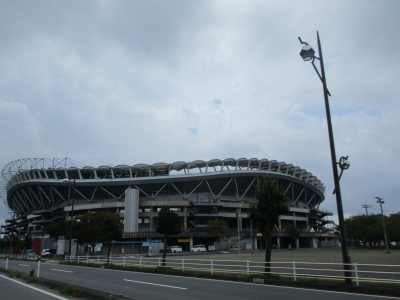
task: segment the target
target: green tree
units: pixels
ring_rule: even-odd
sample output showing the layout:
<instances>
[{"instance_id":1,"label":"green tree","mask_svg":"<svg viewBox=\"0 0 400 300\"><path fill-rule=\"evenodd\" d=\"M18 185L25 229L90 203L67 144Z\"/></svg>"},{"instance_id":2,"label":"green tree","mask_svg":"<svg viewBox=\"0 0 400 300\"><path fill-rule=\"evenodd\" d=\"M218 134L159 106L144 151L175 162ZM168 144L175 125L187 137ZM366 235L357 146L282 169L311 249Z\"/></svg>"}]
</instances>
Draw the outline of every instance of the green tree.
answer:
<instances>
[{"instance_id":1,"label":"green tree","mask_svg":"<svg viewBox=\"0 0 400 300\"><path fill-rule=\"evenodd\" d=\"M89 243L88 244L91 248L91 254L94 254L94 249L97 243L104 242L110 244L112 239L117 239L122 237L122 225L117 226L119 215L107 212L96 211L96 212L83 214L77 218L73 231L73 237L77 239L79 244ZM107 232L107 230L111 230L111 232ZM80 222L77 222L78 218Z\"/></svg>"},{"instance_id":2,"label":"green tree","mask_svg":"<svg viewBox=\"0 0 400 300\"><path fill-rule=\"evenodd\" d=\"M384 237L382 224L381 215L377 214L372 214L368 215L359 215L348 217L345 221L346 232L348 232L350 237L360 240L364 245L365 248L368 242L370 247L375 247L378 242L382 241Z\"/></svg>"},{"instance_id":3,"label":"green tree","mask_svg":"<svg viewBox=\"0 0 400 300\"><path fill-rule=\"evenodd\" d=\"M10 254L12 254L12 249L18 245L20 241L17 235L13 234L9 237L9 244L11 248L10 250Z\"/></svg>"},{"instance_id":4,"label":"green tree","mask_svg":"<svg viewBox=\"0 0 400 300\"><path fill-rule=\"evenodd\" d=\"M286 228L286 232L290 234L289 235L293 238L295 245L297 245L297 241L299 237L301 232L299 228L293 225L291 225Z\"/></svg>"},{"instance_id":5,"label":"green tree","mask_svg":"<svg viewBox=\"0 0 400 300\"><path fill-rule=\"evenodd\" d=\"M0 239L0 248L3 252L4 250L7 246L7 244L8 244L6 239L2 238L4 239Z\"/></svg>"},{"instance_id":6,"label":"green tree","mask_svg":"<svg viewBox=\"0 0 400 300\"><path fill-rule=\"evenodd\" d=\"M207 234L215 238L219 246L219 241L221 236L222 236L226 233L228 229L224 221L220 220L208 220L206 224L207 228L206 230Z\"/></svg>"},{"instance_id":7,"label":"green tree","mask_svg":"<svg viewBox=\"0 0 400 300\"><path fill-rule=\"evenodd\" d=\"M26 234L23 241L22 242L22 247L25 249L29 249L31 248L33 243L32 240L31 236L28 234Z\"/></svg>"},{"instance_id":8,"label":"green tree","mask_svg":"<svg viewBox=\"0 0 400 300\"><path fill-rule=\"evenodd\" d=\"M372 214L368 216L368 222L370 233L370 239L374 246L375 248L378 244L378 243L383 241L384 239L384 234L383 229L382 218L381 214ZM388 217L384 216L386 222L387 222L387 218Z\"/></svg>"},{"instance_id":9,"label":"green tree","mask_svg":"<svg viewBox=\"0 0 400 300\"><path fill-rule=\"evenodd\" d=\"M111 244L112 240L114 240L122 238L123 230L123 225L121 221L121 217L117 214L113 214L109 213L104 219L101 225L100 224L100 229L103 235L103 240L107 245L107 251L108 257L110 257L111 249Z\"/></svg>"},{"instance_id":10,"label":"green tree","mask_svg":"<svg viewBox=\"0 0 400 300\"><path fill-rule=\"evenodd\" d=\"M279 216L288 212L289 210L290 200L285 195L282 187L274 183L274 179L270 177L266 177L258 181L260 182L255 186L255 197L259 201L250 204L250 209L251 217L254 221L258 229L262 234L266 244L265 263L265 272L270 274L271 250L271 232L273 228L278 222Z\"/></svg>"},{"instance_id":11,"label":"green tree","mask_svg":"<svg viewBox=\"0 0 400 300\"><path fill-rule=\"evenodd\" d=\"M400 229L399 231L400 225L400 212L392 214L391 214L385 222L387 221L386 225L387 227L387 231L388 239L391 241L396 242L396 245L399 245L400 237Z\"/></svg>"},{"instance_id":12,"label":"green tree","mask_svg":"<svg viewBox=\"0 0 400 300\"><path fill-rule=\"evenodd\" d=\"M63 220L59 220L61 221L54 222L44 228L44 231L49 234L49 236L54 238L57 239L61 237L69 238L70 231L71 225L71 221Z\"/></svg>"},{"instance_id":13,"label":"green tree","mask_svg":"<svg viewBox=\"0 0 400 300\"><path fill-rule=\"evenodd\" d=\"M171 211L170 210L168 206L163 206L160 210L158 214L157 223L157 232L163 235L164 235L164 239L163 260L163 265L165 265L167 248L168 237L171 235L178 234L181 232L181 224L179 218L179 217L175 212Z\"/></svg>"}]
</instances>

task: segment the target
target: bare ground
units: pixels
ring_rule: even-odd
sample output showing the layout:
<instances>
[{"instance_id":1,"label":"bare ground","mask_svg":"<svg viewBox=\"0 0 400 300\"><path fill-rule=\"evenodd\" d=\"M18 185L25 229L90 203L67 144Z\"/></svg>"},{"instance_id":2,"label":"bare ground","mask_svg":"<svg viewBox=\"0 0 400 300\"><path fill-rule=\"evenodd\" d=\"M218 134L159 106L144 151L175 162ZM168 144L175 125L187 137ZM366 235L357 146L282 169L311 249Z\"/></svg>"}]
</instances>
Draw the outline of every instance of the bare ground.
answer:
<instances>
[{"instance_id":1,"label":"bare ground","mask_svg":"<svg viewBox=\"0 0 400 300\"><path fill-rule=\"evenodd\" d=\"M342 263L342 255L341 248L320 248L316 249L305 249L283 250L276 250L272 251L271 262L308 262L331 263ZM363 264L397 265L400 265L400 250L391 250L388 255L384 249L365 249L355 248L357 249L349 248L349 254L352 263ZM265 251L255 251L254 254L248 251L240 253L217 253L208 255L206 259L218 259L237 260L264 261L265 255Z\"/></svg>"}]
</instances>

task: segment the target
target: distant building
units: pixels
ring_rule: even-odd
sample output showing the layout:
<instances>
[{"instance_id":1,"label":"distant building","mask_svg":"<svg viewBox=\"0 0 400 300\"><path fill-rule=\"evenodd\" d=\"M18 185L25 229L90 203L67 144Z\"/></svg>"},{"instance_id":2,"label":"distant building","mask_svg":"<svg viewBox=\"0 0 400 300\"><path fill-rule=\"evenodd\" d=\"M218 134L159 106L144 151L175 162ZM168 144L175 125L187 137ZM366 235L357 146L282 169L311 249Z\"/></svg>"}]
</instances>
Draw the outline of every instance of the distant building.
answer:
<instances>
[{"instance_id":1,"label":"distant building","mask_svg":"<svg viewBox=\"0 0 400 300\"><path fill-rule=\"evenodd\" d=\"M326 218L333 213L318 209L324 198L325 187L317 177L303 169L294 165L267 159L246 158L203 161L145 164L91 167L76 167L70 159L46 159L21 159L9 163L2 169L2 185L1 196L6 204L14 213L14 217L6 220L6 224L1 227L1 233L6 235L14 232L22 237L26 234L37 237L45 235L43 227L58 220L71 218L72 209L74 218L87 212L106 211L120 214L124 220L124 240L115 242L138 244L151 241L160 241L161 237L155 230L158 212L163 205L167 205L180 216L182 228L181 234L171 237L172 243L181 245L184 251L199 243L209 245L216 241L206 233L206 221L212 219L222 219L230 230L222 237L220 247L228 249L232 245L237 245L237 234L239 225L239 236L241 248L251 248L251 239L253 235L253 247L258 248L263 247L263 242L254 227L251 233L251 223L249 217L249 203L256 201L254 194L255 186L260 178L270 176L283 186L286 196L292 201L289 213L281 216L273 234L273 242L278 248L295 247L317 247L323 245L332 245L336 237L329 225L334 223ZM286 228L293 224L302 230L300 237L296 243L286 232Z\"/></svg>"}]
</instances>

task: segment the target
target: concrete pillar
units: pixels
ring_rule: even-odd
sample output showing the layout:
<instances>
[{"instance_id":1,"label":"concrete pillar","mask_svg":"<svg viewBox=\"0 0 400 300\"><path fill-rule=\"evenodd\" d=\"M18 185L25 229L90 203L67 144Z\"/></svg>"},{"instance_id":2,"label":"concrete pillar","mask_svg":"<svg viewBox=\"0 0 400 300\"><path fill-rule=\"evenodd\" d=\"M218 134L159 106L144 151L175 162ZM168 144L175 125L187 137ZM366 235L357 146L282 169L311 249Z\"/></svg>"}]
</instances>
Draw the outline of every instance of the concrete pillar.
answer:
<instances>
[{"instance_id":1,"label":"concrete pillar","mask_svg":"<svg viewBox=\"0 0 400 300\"><path fill-rule=\"evenodd\" d=\"M139 190L137 189L133 189L129 187L129 188L126 189L125 194L125 215L124 213L125 219L124 228L124 232L138 232L138 228L139 206Z\"/></svg>"},{"instance_id":2,"label":"concrete pillar","mask_svg":"<svg viewBox=\"0 0 400 300\"><path fill-rule=\"evenodd\" d=\"M153 223L153 206L151 206L150 209L150 217L149 215L150 220L149 221L150 231L153 231L153 226L154 228Z\"/></svg>"},{"instance_id":3,"label":"concrete pillar","mask_svg":"<svg viewBox=\"0 0 400 300\"><path fill-rule=\"evenodd\" d=\"M187 232L187 208L185 205L184 210L184 221L183 228L184 226L184 231Z\"/></svg>"}]
</instances>

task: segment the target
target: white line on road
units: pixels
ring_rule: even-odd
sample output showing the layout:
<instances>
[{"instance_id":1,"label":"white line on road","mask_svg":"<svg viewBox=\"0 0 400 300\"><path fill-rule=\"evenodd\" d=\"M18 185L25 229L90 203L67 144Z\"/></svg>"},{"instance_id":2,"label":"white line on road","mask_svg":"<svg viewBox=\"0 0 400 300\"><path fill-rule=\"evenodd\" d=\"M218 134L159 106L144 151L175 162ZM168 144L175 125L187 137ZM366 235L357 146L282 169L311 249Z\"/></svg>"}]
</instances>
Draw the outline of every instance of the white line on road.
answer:
<instances>
[{"instance_id":1,"label":"white line on road","mask_svg":"<svg viewBox=\"0 0 400 300\"><path fill-rule=\"evenodd\" d=\"M20 266L29 267L31 265L19 264Z\"/></svg>"},{"instance_id":2,"label":"white line on road","mask_svg":"<svg viewBox=\"0 0 400 300\"><path fill-rule=\"evenodd\" d=\"M164 287L171 288L186 290L187 288L180 287L174 286L165 285L153 283L147 282L138 281L126 279L122 279L125 281L127 281L137 283L152 285Z\"/></svg>"},{"instance_id":3,"label":"white line on road","mask_svg":"<svg viewBox=\"0 0 400 300\"><path fill-rule=\"evenodd\" d=\"M73 273L73 271L62 270L58 269L51 269L52 271L56 271L69 273Z\"/></svg>"},{"instance_id":4,"label":"white line on road","mask_svg":"<svg viewBox=\"0 0 400 300\"><path fill-rule=\"evenodd\" d=\"M53 297L62 300L68 300L68 298L66 298L50 293L35 287L29 285L21 282L14 279L12 279L2 275L0 275L0 277L13 281L16 283L20 284L28 288L29 288L33 289L37 291Z\"/></svg>"}]
</instances>

